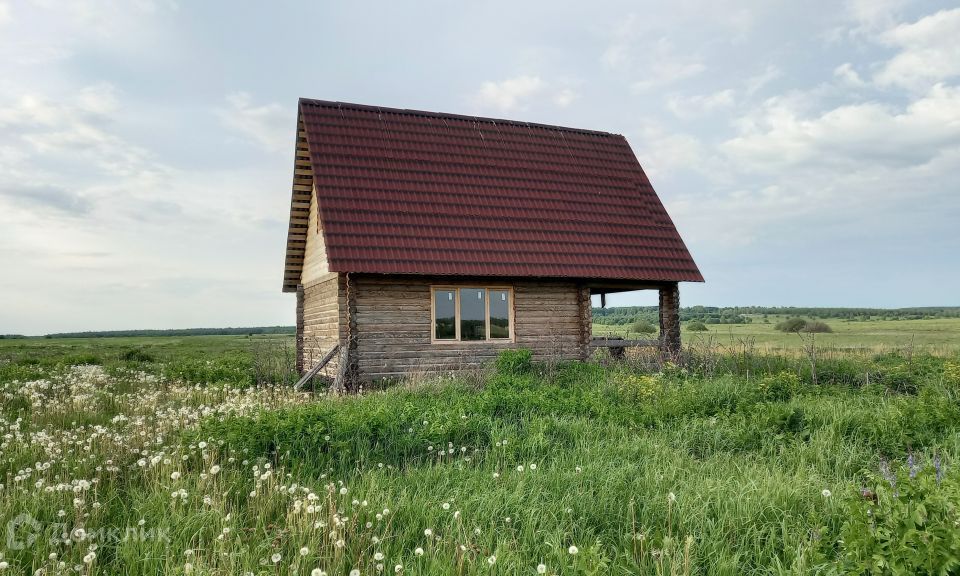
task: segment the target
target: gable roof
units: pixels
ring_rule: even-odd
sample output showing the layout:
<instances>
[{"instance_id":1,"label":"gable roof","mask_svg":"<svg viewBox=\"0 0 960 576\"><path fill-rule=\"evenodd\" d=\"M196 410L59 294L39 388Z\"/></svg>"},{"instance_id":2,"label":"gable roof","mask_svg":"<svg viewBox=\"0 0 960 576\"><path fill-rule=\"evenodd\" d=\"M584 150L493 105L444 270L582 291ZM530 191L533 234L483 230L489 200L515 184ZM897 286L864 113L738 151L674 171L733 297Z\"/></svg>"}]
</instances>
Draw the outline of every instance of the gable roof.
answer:
<instances>
[{"instance_id":1,"label":"gable roof","mask_svg":"<svg viewBox=\"0 0 960 576\"><path fill-rule=\"evenodd\" d=\"M600 280L703 281L702 276L623 135L514 121L300 99L296 162L284 284L284 291L296 290L302 264L302 246L312 187L317 197L321 229L331 272L572 278Z\"/></svg>"}]
</instances>

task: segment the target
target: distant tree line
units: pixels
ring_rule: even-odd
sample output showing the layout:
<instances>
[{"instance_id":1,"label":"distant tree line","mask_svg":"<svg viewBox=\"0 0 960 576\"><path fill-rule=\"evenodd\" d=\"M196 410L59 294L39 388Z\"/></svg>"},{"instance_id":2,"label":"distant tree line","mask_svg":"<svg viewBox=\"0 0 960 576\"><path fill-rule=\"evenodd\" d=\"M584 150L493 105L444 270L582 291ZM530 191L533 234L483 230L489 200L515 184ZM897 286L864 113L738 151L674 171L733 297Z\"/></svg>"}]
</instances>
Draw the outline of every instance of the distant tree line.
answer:
<instances>
[{"instance_id":1,"label":"distant tree line","mask_svg":"<svg viewBox=\"0 0 960 576\"><path fill-rule=\"evenodd\" d=\"M680 309L680 318L682 322L701 322L705 324L747 324L757 321L766 322L768 316L804 317L821 320L830 319L852 321L885 320L908 320L946 318L960 318L960 307L919 307L892 309L870 308L835 308L769 307L752 306L726 307L693 306ZM658 308L654 306L629 306L625 307L593 308L593 319L597 324L608 325L629 325L640 322L658 323Z\"/></svg>"},{"instance_id":2,"label":"distant tree line","mask_svg":"<svg viewBox=\"0 0 960 576\"><path fill-rule=\"evenodd\" d=\"M122 337L161 336L189 336L212 335L255 335L278 334L295 334L295 326L273 326L271 327L246 327L174 329L154 330L149 329L137 330L91 331L47 334L45 338L99 338Z\"/></svg>"},{"instance_id":3,"label":"distant tree line","mask_svg":"<svg viewBox=\"0 0 960 576\"><path fill-rule=\"evenodd\" d=\"M960 318L960 307L913 307L892 309L876 308L848 308L828 307L824 308L808 307L736 307L728 308L740 314L767 315L776 315L796 317L806 317L824 319L837 319L855 321L880 320L907 320L949 318Z\"/></svg>"},{"instance_id":4,"label":"distant tree line","mask_svg":"<svg viewBox=\"0 0 960 576\"><path fill-rule=\"evenodd\" d=\"M630 307L593 308L593 319L595 323L606 325L628 325L640 322L659 324L659 317L658 306L633 306ZM742 316L732 308L696 306L680 309L680 322L697 321L707 324L743 324L753 322L752 318Z\"/></svg>"},{"instance_id":5,"label":"distant tree line","mask_svg":"<svg viewBox=\"0 0 960 576\"><path fill-rule=\"evenodd\" d=\"M0 334L0 339L22 339L26 338L26 336L18 334Z\"/></svg>"}]
</instances>

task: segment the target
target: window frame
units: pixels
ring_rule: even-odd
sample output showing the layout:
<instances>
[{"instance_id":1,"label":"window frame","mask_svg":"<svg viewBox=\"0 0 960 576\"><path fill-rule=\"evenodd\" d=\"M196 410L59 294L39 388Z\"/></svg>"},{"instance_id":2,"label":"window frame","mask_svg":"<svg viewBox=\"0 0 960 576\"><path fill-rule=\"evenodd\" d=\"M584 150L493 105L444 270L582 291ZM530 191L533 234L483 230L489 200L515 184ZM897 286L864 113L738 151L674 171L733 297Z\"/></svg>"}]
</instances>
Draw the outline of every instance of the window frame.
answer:
<instances>
[{"instance_id":1,"label":"window frame","mask_svg":"<svg viewBox=\"0 0 960 576\"><path fill-rule=\"evenodd\" d=\"M513 286L504 285L463 284L457 285L443 284L445 285L431 285L430 296L430 338L432 344L445 344L488 345L492 343L515 343L515 296ZM461 289L484 289L485 340L461 340ZM455 295L455 339L436 339L436 295L438 291L453 291ZM509 338L490 338L490 290L507 292L509 300L508 312Z\"/></svg>"}]
</instances>

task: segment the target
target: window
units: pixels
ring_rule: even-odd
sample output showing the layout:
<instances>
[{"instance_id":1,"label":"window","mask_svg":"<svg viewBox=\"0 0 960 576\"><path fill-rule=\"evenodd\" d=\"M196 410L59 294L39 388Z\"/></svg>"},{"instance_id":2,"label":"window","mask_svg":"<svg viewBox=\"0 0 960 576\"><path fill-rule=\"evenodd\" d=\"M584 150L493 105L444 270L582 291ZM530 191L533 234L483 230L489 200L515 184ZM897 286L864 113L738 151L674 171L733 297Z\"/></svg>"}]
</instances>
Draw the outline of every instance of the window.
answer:
<instances>
[{"instance_id":1,"label":"window","mask_svg":"<svg viewBox=\"0 0 960 576\"><path fill-rule=\"evenodd\" d=\"M486 340L486 290L481 288L460 288L460 340Z\"/></svg>"},{"instance_id":2,"label":"window","mask_svg":"<svg viewBox=\"0 0 960 576\"><path fill-rule=\"evenodd\" d=\"M453 341L481 341L494 340L509 341L513 339L512 328L513 313L511 288L459 287L433 287L432 292L432 340L436 342Z\"/></svg>"},{"instance_id":3,"label":"window","mask_svg":"<svg viewBox=\"0 0 960 576\"><path fill-rule=\"evenodd\" d=\"M456 302L455 298L456 292L453 290L436 290L434 293L434 310L435 314L434 325L434 338L438 340L456 340Z\"/></svg>"},{"instance_id":4,"label":"window","mask_svg":"<svg viewBox=\"0 0 960 576\"><path fill-rule=\"evenodd\" d=\"M489 290L489 332L491 339L510 339L510 290L499 289L497 290Z\"/></svg>"}]
</instances>

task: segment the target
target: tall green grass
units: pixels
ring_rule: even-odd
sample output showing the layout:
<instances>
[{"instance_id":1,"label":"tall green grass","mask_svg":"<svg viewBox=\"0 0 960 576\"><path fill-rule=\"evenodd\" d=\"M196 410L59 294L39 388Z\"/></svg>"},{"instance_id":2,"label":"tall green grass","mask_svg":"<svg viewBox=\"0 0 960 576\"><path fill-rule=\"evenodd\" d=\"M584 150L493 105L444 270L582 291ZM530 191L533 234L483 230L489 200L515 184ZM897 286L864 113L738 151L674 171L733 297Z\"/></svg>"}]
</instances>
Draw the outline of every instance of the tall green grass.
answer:
<instances>
[{"instance_id":1,"label":"tall green grass","mask_svg":"<svg viewBox=\"0 0 960 576\"><path fill-rule=\"evenodd\" d=\"M867 518L860 489L883 482L879 469L907 462L936 462L950 472L960 456L960 367L938 358L897 356L845 359L822 363L816 387L802 359L739 355L689 367L591 363L539 366L518 355L506 358L480 382L448 377L345 398L298 394L283 386L253 386L244 372L176 372L177 363L131 357L116 364L82 366L45 365L36 381L0 376L0 479L0 528L25 514L40 524L41 537L26 546L0 549L10 569L51 574L351 574L403 574L537 574L539 565L548 574L750 574L831 572L836 564L855 570L857 556L872 545L851 518ZM946 502L935 522L949 522L958 491L941 491L939 480L924 480L923 501ZM16 538L29 537L30 525L14 529Z\"/></svg>"}]
</instances>

